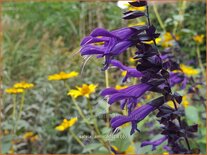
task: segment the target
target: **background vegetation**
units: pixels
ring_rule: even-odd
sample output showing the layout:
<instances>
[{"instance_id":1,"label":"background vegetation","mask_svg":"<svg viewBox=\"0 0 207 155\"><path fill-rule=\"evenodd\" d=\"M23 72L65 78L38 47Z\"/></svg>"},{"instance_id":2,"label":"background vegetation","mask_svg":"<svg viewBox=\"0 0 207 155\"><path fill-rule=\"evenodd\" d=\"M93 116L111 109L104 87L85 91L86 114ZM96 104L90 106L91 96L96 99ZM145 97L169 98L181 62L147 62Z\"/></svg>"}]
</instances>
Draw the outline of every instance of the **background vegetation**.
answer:
<instances>
[{"instance_id":1,"label":"background vegetation","mask_svg":"<svg viewBox=\"0 0 207 155\"><path fill-rule=\"evenodd\" d=\"M79 72L79 76L66 81L70 88L74 88L84 83L91 84L98 84L96 91L91 97L89 102L84 98L78 98L77 102L87 117L91 122L90 113L87 109L87 101L93 106L93 113L97 116L98 124L102 136L106 137L110 133L111 129L105 125L106 118L102 114L107 104L99 94L100 90L105 88L105 75L100 70L102 66L102 60L94 58L90 59L83 69L84 59L78 54L81 39L92 31L95 27L102 27L111 30L126 26L131 23L121 20L123 10L118 7L115 2L40 2L5 2L3 5L3 18L2 16L3 27L3 90L18 82L23 81L34 83L34 87L26 92L24 105L21 118L17 123L16 137L14 138L12 134L13 127L12 123L13 95L3 93L3 105L1 129L2 132L1 137L2 153L14 152L19 153L109 153L99 140L91 138L82 138L85 146L81 147L71 135L66 132L59 132L54 129L64 118L79 117L79 115L73 104L71 99L67 94L68 89L63 81L48 81L48 75L54 74L63 71L68 72L75 71ZM181 48L179 52L175 53L177 58L180 63L189 64L195 68L199 68L196 50L197 46L193 38L194 35L206 34L205 17L206 7L204 2L180 2L175 3L150 5L150 12L152 23L158 27L158 32L164 35L164 30L179 35L178 43ZM155 123L152 127L149 122L157 121L155 117L148 117L139 126L143 134L136 133L135 137L128 137L123 139L117 138L113 140L104 139L120 149L121 152L126 152L130 145L136 148L136 153L151 153L150 147L140 148L140 142L147 139L157 139L153 136L158 132L159 125ZM190 108L186 114L190 123L199 123L199 131L196 139L192 142L194 146L199 146L203 154L205 154L206 136L205 121L206 117L204 108L201 101L195 101L189 100L190 104ZM96 135L87 125L81 117L76 124L70 128L77 136L86 135ZM112 68L113 72L109 74L109 83L111 87L121 83L120 73ZM206 50L204 35L204 41L200 46L201 58L204 65L206 60L205 56ZM39 137L33 141L24 138L24 134L28 132L32 132ZM156 7L164 25L164 29L159 22L155 13ZM119 58L124 61L127 61L131 55L127 54ZM128 135L130 126L122 130L123 135ZM160 147L152 153L161 153L166 152ZM17 110L21 100L21 94L17 98ZM201 88L204 97L205 95L205 86ZM151 128L151 134L146 128ZM81 75L81 68L83 71Z\"/></svg>"}]
</instances>

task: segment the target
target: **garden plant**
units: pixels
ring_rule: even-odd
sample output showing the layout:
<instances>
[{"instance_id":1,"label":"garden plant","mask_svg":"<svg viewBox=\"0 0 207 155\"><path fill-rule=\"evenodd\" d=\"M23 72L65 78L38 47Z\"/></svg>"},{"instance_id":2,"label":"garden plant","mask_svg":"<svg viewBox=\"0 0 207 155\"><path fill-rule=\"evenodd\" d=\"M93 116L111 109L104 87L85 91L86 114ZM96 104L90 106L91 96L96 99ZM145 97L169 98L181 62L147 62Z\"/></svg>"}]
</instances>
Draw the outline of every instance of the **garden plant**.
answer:
<instances>
[{"instance_id":1,"label":"garden plant","mask_svg":"<svg viewBox=\"0 0 207 155\"><path fill-rule=\"evenodd\" d=\"M206 36L205 21L206 5L205 1L193 2L182 1L174 2L164 2L141 0L131 0L133 1L101 2L97 1L91 2L84 2L80 1L74 2L4 2L2 15L3 35L2 49L3 61L3 79L2 86L0 91L3 103L1 107L1 119L0 150L2 154L112 154L206 154L206 62L205 57L206 49L205 40Z\"/></svg>"}]
</instances>

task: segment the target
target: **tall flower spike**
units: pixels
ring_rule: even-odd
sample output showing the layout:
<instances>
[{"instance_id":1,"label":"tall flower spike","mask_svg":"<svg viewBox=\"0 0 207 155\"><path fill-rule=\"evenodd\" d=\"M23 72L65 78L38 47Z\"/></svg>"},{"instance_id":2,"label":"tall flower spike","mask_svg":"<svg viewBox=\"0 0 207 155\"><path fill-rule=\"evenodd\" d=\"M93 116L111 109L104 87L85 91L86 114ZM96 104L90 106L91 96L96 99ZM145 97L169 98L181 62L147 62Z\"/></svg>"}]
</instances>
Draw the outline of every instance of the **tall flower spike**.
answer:
<instances>
[{"instance_id":1,"label":"tall flower spike","mask_svg":"<svg viewBox=\"0 0 207 155\"><path fill-rule=\"evenodd\" d=\"M127 108L127 115L122 115L112 118L110 123L113 129L117 128L130 121L132 128L130 134L132 134L136 131L139 131L136 125L151 113L157 109L159 109L159 113L157 114L160 124L164 125L161 134L165 135L160 140L143 142L141 146L151 145L153 146L153 150L164 141L168 141L168 145L166 147L170 153L190 153L191 151L187 136L196 131L196 126L189 126L180 120L183 113L177 105L181 103L183 97L178 94L172 92L172 87L177 84L182 83L182 88L185 88L187 81L186 77L182 72L178 63L176 61L169 49L164 50L161 54L156 45L156 39L160 34L156 32L156 28L150 23L149 12L149 8L146 0L137 0L129 3L131 6L135 7L135 9L125 12L122 18L129 20L137 18L147 18L148 24L143 26L139 26L127 27L116 30L110 31L100 28L95 29L91 34L83 39L81 45L82 47L80 51L81 55L96 55L98 58L105 57L105 61L103 70L107 69L111 65L127 72L123 82L124 82L129 78L137 78L140 83L118 90L114 88L108 88L102 91L101 95L109 98L108 103L111 105L116 102L120 102L121 109ZM134 58L137 63L136 69L124 65L115 58L132 46L137 48ZM163 95L143 105L137 109L136 108L137 103L140 99L148 90ZM174 103L175 109L168 108L164 103L171 100ZM177 141L181 139L185 139L188 149ZM146 7L146 11L137 11L136 7ZM148 41L153 42L154 45L148 43ZM180 70L181 72L177 72L174 70ZM169 133L173 131L173 134Z\"/></svg>"}]
</instances>

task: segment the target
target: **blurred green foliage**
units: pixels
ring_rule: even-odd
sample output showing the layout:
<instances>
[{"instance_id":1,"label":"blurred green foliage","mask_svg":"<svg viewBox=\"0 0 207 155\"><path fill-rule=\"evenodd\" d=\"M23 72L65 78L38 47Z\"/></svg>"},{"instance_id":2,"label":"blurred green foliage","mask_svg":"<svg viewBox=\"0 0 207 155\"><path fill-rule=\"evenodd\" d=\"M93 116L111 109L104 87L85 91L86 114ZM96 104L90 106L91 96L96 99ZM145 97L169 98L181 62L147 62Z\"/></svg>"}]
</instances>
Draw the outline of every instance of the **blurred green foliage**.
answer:
<instances>
[{"instance_id":1,"label":"blurred green foliage","mask_svg":"<svg viewBox=\"0 0 207 155\"><path fill-rule=\"evenodd\" d=\"M90 121L93 119L86 107L88 101L93 107L93 113L97 116L99 128L101 129L102 136L106 138L111 131L110 127L105 127L105 122L106 118L102 114L106 108L107 104L98 94L101 89L105 87L104 72L100 71L102 64L102 59L91 58L84 66L84 61L78 53L81 39L92 31L95 27L103 27L110 30L126 26L128 23L121 20L123 10L117 7L115 2L30 2L5 2L3 5L3 64L3 89L10 87L16 82L21 81L27 81L35 84L34 88L26 93L25 104L22 118L18 123L16 138L21 140L14 143L16 153L110 153L97 139L93 140L88 139L87 145L83 148L66 132L60 133L54 130L55 126L59 124L63 119L79 116L73 105L71 98L67 96L68 89L63 81L48 81L46 76L62 71L68 72L73 71L79 72L83 69L81 76L67 81L68 85L73 88L84 83L93 83L98 85L97 93L92 95L90 101L81 98L76 100ZM193 3L188 2L184 13L178 16L179 10L183 3L178 3L157 5L158 11L168 32L173 32L175 24L180 22L177 28L176 32L180 37L179 44L181 47L183 58L178 52L177 55L180 62L185 63L192 59L196 61L196 45L191 38L196 34L206 34L205 23L205 14L206 10L204 2ZM155 139L159 138L159 125L156 121L156 118L151 115L138 125L143 134L136 134L135 137L129 136L129 126L123 129L118 135L126 135L125 140L118 138L110 141L110 144L118 147L119 151L124 152L131 144L134 137L134 146L136 146L136 152L142 154L147 153L151 154L151 147L140 148L141 141L149 139ZM200 145L201 150L205 155L205 127L203 109L199 102L195 105L189 106L186 110L186 116L190 123L199 122L200 128L198 135L198 139L193 145ZM10 131L13 129L11 117L13 105L11 95L4 94L3 98L4 102L2 129ZM81 118L77 125L71 128L78 136L85 135L95 135L94 131L91 131L85 124ZM8 153L12 145L11 140L13 139L11 133L3 136L1 143L2 143L3 153ZM28 131L32 131L38 134L40 140L34 143L29 142L22 139L23 134ZM111 68L110 79L110 85L113 86L120 83L120 73ZM163 32L153 10L153 6L150 4L150 12L152 23L158 28L158 32ZM200 46L203 62L205 62L205 42ZM152 153L163 153L162 146ZM152 127L147 123L156 122ZM22 97L18 96L17 100L20 101ZM120 58L126 61L126 56ZM116 109L116 105L113 110L117 113Z\"/></svg>"}]
</instances>

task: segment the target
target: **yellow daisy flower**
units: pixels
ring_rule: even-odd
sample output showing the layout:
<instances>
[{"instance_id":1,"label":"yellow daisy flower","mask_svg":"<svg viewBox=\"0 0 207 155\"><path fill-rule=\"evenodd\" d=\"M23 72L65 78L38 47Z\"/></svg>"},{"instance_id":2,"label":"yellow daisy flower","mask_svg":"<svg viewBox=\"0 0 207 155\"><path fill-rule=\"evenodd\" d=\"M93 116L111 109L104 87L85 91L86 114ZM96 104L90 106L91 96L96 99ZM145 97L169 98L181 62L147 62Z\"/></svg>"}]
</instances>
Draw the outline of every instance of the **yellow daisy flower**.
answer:
<instances>
[{"instance_id":1,"label":"yellow daisy flower","mask_svg":"<svg viewBox=\"0 0 207 155\"><path fill-rule=\"evenodd\" d=\"M198 44L199 44L203 43L204 37L204 35L202 33L201 35L197 35L193 37L193 40Z\"/></svg>"},{"instance_id":2,"label":"yellow daisy flower","mask_svg":"<svg viewBox=\"0 0 207 155\"><path fill-rule=\"evenodd\" d=\"M199 70L197 69L195 69L189 66L187 66L183 64L181 64L180 67L184 73L185 74L188 76L194 76L199 74Z\"/></svg>"},{"instance_id":3,"label":"yellow daisy flower","mask_svg":"<svg viewBox=\"0 0 207 155\"><path fill-rule=\"evenodd\" d=\"M95 92L97 85L91 84L89 85L85 84L84 84L80 87L75 87L78 89L73 89L69 90L68 95L74 97L72 98L77 98L79 96L84 96L88 98L89 98L89 95Z\"/></svg>"},{"instance_id":4,"label":"yellow daisy flower","mask_svg":"<svg viewBox=\"0 0 207 155\"><path fill-rule=\"evenodd\" d=\"M34 135L34 133L32 132L26 132L23 136L24 139L28 139Z\"/></svg>"},{"instance_id":5,"label":"yellow daisy flower","mask_svg":"<svg viewBox=\"0 0 207 155\"><path fill-rule=\"evenodd\" d=\"M184 107L184 108L188 107L189 103L189 102L186 95L185 94L182 98L182 104Z\"/></svg>"},{"instance_id":6,"label":"yellow daisy flower","mask_svg":"<svg viewBox=\"0 0 207 155\"><path fill-rule=\"evenodd\" d=\"M7 88L5 91L6 93L11 94L20 94L24 92L24 89L16 88Z\"/></svg>"},{"instance_id":7,"label":"yellow daisy flower","mask_svg":"<svg viewBox=\"0 0 207 155\"><path fill-rule=\"evenodd\" d=\"M170 32L166 32L163 36L162 43L161 45L166 48L167 47L171 47L173 44L172 43L174 40ZM176 35L175 36L176 40L179 40L180 38L180 36Z\"/></svg>"},{"instance_id":8,"label":"yellow daisy flower","mask_svg":"<svg viewBox=\"0 0 207 155\"><path fill-rule=\"evenodd\" d=\"M136 154L136 149L134 143L132 142L130 146L129 144L129 146L123 153L118 151L120 150L115 146L113 144L112 148L119 154ZM112 154L114 154L113 152Z\"/></svg>"},{"instance_id":9,"label":"yellow daisy flower","mask_svg":"<svg viewBox=\"0 0 207 155\"><path fill-rule=\"evenodd\" d=\"M56 74L50 75L48 76L48 80L65 80L71 78L76 77L80 74L77 72L73 71L69 73L61 72Z\"/></svg>"},{"instance_id":10,"label":"yellow daisy flower","mask_svg":"<svg viewBox=\"0 0 207 155\"><path fill-rule=\"evenodd\" d=\"M34 84L25 82L26 81L24 81L14 84L14 88L28 89L35 87L34 86Z\"/></svg>"},{"instance_id":11,"label":"yellow daisy flower","mask_svg":"<svg viewBox=\"0 0 207 155\"><path fill-rule=\"evenodd\" d=\"M77 118L73 118L69 120L65 119L64 119L60 125L56 126L56 128L54 128L58 131L64 131L75 124L76 123L78 119Z\"/></svg>"},{"instance_id":12,"label":"yellow daisy flower","mask_svg":"<svg viewBox=\"0 0 207 155\"><path fill-rule=\"evenodd\" d=\"M136 149L134 144L132 143L125 151L124 153L127 154L136 154Z\"/></svg>"},{"instance_id":13,"label":"yellow daisy flower","mask_svg":"<svg viewBox=\"0 0 207 155\"><path fill-rule=\"evenodd\" d=\"M32 142L34 142L38 140L39 138L39 136L34 134L33 132L27 132L23 135L23 139L28 140Z\"/></svg>"}]
</instances>

